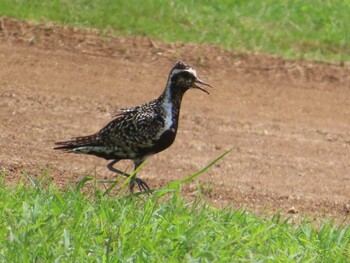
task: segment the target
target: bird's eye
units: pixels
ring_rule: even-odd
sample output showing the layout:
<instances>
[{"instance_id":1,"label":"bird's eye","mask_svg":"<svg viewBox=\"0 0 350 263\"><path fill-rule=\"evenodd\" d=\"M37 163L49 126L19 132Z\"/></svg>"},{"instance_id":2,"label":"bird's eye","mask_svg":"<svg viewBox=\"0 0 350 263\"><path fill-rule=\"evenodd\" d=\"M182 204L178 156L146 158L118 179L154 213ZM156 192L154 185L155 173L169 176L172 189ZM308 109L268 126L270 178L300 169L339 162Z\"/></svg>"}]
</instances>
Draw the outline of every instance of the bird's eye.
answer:
<instances>
[{"instance_id":1,"label":"bird's eye","mask_svg":"<svg viewBox=\"0 0 350 263\"><path fill-rule=\"evenodd\" d=\"M192 79L193 77L193 75L191 73L187 72L183 72L182 74L185 79Z\"/></svg>"}]
</instances>

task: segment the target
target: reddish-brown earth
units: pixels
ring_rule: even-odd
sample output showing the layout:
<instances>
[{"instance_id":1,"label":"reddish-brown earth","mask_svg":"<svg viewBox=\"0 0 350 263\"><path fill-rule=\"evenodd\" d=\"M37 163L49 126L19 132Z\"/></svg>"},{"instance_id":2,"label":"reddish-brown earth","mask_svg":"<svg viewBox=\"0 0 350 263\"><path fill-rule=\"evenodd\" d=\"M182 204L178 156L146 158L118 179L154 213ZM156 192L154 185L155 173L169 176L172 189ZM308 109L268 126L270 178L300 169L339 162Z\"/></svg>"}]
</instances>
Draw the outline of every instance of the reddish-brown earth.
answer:
<instances>
[{"instance_id":1,"label":"reddish-brown earth","mask_svg":"<svg viewBox=\"0 0 350 263\"><path fill-rule=\"evenodd\" d=\"M39 25L0 17L0 169L6 171L5 182L17 183L25 170L34 176L48 169L55 183L62 185L75 181L96 168L96 177L101 179L115 177L106 167L107 161L90 156L69 154L53 151L54 142L68 139L72 137L94 133L110 120L110 113L119 108L143 103L155 98L162 92L170 69L176 60L182 59L194 66L199 77L214 86L209 96L196 90L186 93L182 105L178 135L172 147L150 159L139 175L153 188L158 188L195 172L228 149L233 149L225 158L184 188L184 192L191 194L196 191L198 183L202 184L207 199L214 204L221 205L242 206L257 211L280 211L286 214L292 207L303 215L335 217L341 220L349 220L350 200L350 65L283 60L269 56L228 52L206 45L182 44L168 44L140 37L100 36L98 31L61 27L50 24ZM126 161L119 164L118 168L132 170L132 165Z\"/></svg>"}]
</instances>

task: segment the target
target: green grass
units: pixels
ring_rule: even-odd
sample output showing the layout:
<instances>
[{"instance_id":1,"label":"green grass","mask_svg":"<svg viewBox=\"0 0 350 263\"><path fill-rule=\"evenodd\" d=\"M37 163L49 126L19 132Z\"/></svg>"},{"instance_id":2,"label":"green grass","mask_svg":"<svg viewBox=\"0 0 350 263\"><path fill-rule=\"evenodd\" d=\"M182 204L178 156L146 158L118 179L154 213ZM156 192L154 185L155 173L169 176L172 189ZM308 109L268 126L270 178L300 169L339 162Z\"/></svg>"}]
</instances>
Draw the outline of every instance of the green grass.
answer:
<instances>
[{"instance_id":1,"label":"green grass","mask_svg":"<svg viewBox=\"0 0 350 263\"><path fill-rule=\"evenodd\" d=\"M319 228L305 220L299 224L293 224L277 215L272 218L258 217L244 210L217 209L208 205L199 198L189 201L181 197L181 185L193 179L221 158L221 156L201 171L179 182L175 182L160 190L154 192L150 195L145 194L123 195L101 188L96 180L86 176L77 186L60 189L44 176L38 181L26 174L17 186L5 186L4 182L6 175L4 171L0 185L0 262L243 262L350 262L350 226L337 226L326 220Z\"/></svg>"},{"instance_id":2,"label":"green grass","mask_svg":"<svg viewBox=\"0 0 350 263\"><path fill-rule=\"evenodd\" d=\"M273 54L284 57L334 61L348 61L350 57L350 0L307 0L303 1L269 0L264 1L256 0L248 1L244 0L198 1L182 0L176 1L146 0L141 2L136 0L123 1L101 0L92 1L82 0L0 0L0 14L24 19L57 21L61 23L87 27L95 27L104 30L113 30L116 34L133 35L143 35L167 41L176 41L201 43L205 42L215 44L229 50L261 52Z\"/></svg>"}]
</instances>

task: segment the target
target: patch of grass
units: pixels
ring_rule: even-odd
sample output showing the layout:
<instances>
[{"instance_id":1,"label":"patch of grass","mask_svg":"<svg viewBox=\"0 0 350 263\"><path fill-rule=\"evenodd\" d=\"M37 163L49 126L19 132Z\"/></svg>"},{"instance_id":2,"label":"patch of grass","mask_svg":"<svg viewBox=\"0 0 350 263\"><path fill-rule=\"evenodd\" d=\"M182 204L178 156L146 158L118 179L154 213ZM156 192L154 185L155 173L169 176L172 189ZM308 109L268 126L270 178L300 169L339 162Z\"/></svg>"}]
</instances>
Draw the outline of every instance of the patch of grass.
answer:
<instances>
[{"instance_id":1,"label":"patch of grass","mask_svg":"<svg viewBox=\"0 0 350 263\"><path fill-rule=\"evenodd\" d=\"M137 0L123 1L99 0L94 1L80 0L20 0L16 1L8 0L1 0L0 5L0 14L24 19L57 21L64 24L69 24L87 27L95 27L105 30L113 30L116 34L137 35L144 35L167 41L177 41L201 43L205 42L215 44L229 50L248 51L268 53L291 58L302 58L316 60L323 60L344 61L350 59L350 1L335 0L331 1L318 0L294 1L281 0L251 1L232 1L228 0L214 1L199 0L195 1L182 0L176 1L146 0L141 3Z\"/></svg>"},{"instance_id":2,"label":"patch of grass","mask_svg":"<svg viewBox=\"0 0 350 263\"><path fill-rule=\"evenodd\" d=\"M345 262L350 260L350 226L336 226L329 222L325 222L318 228L306 221L298 225L282 220L277 214L273 219L261 218L242 210L222 209L213 208L198 199L187 201L181 196L181 185L198 176L199 172L179 182L173 183L163 189L156 191L152 195L140 194L124 196L103 192L96 181L89 177L84 178L76 187L71 187L61 190L47 180L35 180L28 175L17 186L5 187L2 179L0 186L0 261L9 262L160 262L230 262L234 261L265 262ZM221 156L201 171L203 172L221 158Z\"/></svg>"}]
</instances>

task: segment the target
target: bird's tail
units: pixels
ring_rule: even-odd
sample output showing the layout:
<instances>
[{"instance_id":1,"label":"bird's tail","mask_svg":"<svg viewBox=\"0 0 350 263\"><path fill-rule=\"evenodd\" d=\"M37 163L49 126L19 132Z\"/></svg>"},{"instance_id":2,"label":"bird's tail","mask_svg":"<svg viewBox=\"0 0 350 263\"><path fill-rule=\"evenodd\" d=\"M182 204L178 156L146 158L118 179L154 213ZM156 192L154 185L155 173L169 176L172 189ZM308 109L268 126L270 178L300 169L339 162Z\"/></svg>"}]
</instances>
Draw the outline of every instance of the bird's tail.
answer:
<instances>
[{"instance_id":1,"label":"bird's tail","mask_svg":"<svg viewBox=\"0 0 350 263\"><path fill-rule=\"evenodd\" d=\"M99 145L99 138L98 134L93 134L93 135L78 137L71 139L73 140L57 142L54 144L57 145L54 149L55 150L61 150L71 152L79 152L79 149L84 149L82 148L89 147Z\"/></svg>"}]
</instances>

